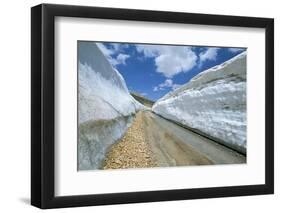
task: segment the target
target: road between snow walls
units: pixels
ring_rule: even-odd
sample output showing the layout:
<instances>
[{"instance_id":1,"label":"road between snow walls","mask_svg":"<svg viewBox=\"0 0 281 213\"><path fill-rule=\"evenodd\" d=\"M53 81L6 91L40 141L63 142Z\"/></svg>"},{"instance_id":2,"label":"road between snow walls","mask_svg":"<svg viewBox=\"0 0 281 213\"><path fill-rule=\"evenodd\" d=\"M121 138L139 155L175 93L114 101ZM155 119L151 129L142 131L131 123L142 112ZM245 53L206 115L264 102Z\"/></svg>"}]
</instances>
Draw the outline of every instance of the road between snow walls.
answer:
<instances>
[{"instance_id":1,"label":"road between snow walls","mask_svg":"<svg viewBox=\"0 0 281 213\"><path fill-rule=\"evenodd\" d=\"M224 63L202 72L185 84L174 91L170 92L153 104L152 109L143 105L142 98L135 94L130 94L123 78L119 72L113 67L94 42L86 42L80 41L78 45L78 68L79 86L78 97L79 101L78 106L78 170L85 170L102 169L105 159L109 162L110 158L105 158L112 145L123 138L129 127L131 132L135 128L130 128L138 111L150 111L164 118L231 148L241 153L246 154L246 51ZM154 165L152 157L144 156L148 160L144 166ZM227 162L231 159L227 153L227 160L213 159L213 162L223 163ZM144 118L154 116L148 112L144 114ZM127 143L126 140L115 148L117 149ZM126 135L127 139L131 135ZM115 156L113 151L111 156ZM198 161L202 162L202 157ZM127 165L131 168L131 163Z\"/></svg>"}]
</instances>

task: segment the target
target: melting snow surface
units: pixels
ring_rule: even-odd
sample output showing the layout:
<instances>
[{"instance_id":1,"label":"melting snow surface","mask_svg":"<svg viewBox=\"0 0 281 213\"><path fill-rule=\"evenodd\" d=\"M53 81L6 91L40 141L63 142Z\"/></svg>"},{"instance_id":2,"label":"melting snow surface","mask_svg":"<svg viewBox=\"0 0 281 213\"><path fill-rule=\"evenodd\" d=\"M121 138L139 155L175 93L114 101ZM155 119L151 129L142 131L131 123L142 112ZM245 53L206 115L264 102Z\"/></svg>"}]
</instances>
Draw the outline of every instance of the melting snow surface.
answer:
<instances>
[{"instance_id":1,"label":"melting snow surface","mask_svg":"<svg viewBox=\"0 0 281 213\"><path fill-rule=\"evenodd\" d=\"M117 70L113 68L94 42L79 42L79 60L78 64L79 86L79 120L78 118L79 126L78 159L78 169L83 170L96 169L100 167L105 155L107 148L119 139L120 139L129 126L136 111L144 107L132 97L129 93L123 78Z\"/></svg>"},{"instance_id":2,"label":"melting snow surface","mask_svg":"<svg viewBox=\"0 0 281 213\"><path fill-rule=\"evenodd\" d=\"M241 152L246 153L246 66L246 52L243 52L226 62L200 73L187 83L176 90L169 93L159 100L154 104L152 110L156 113L168 119L172 120L197 131Z\"/></svg>"}]
</instances>

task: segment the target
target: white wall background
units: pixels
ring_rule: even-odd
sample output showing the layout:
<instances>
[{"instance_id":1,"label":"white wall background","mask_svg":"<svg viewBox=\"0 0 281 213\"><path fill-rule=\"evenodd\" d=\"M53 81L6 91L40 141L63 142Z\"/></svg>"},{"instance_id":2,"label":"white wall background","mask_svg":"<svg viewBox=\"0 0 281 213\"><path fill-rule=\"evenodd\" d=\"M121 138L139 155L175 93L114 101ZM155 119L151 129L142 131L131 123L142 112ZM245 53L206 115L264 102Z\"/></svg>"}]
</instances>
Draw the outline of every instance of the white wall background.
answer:
<instances>
[{"instance_id":1,"label":"white wall background","mask_svg":"<svg viewBox=\"0 0 281 213\"><path fill-rule=\"evenodd\" d=\"M1 170L0 181L0 212L38 212L41 211L29 205L30 189L30 7L43 2L35 0L23 1L10 0L1 2L1 11L0 56L1 60L0 73L0 91L1 95L0 114L0 128L1 132L0 147L0 166ZM116 7L157 10L165 10L187 12L234 15L269 17L275 18L275 96L275 129L276 133L275 138L275 180L275 195L241 197L231 198L206 199L187 201L160 202L156 203L118 205L51 210L53 212L113 212L146 212L150 211L157 212L170 212L174 211L181 212L236 212L252 212L256 211L265 212L277 212L276 210L281 207L280 203L281 195L281 173L280 164L281 160L280 145L281 136L280 132L281 124L280 114L281 104L281 98L280 94L281 88L281 75L279 71L281 67L280 60L277 60L281 55L280 39L281 35L281 18L280 7L277 0L252 1L238 0L233 1L217 0L194 1L180 0L167 1L155 0L143 0L139 1L121 0L117 1L111 0L82 0L78 1L72 0L56 0L51 1L45 0L44 3L73 4L95 6Z\"/></svg>"}]
</instances>

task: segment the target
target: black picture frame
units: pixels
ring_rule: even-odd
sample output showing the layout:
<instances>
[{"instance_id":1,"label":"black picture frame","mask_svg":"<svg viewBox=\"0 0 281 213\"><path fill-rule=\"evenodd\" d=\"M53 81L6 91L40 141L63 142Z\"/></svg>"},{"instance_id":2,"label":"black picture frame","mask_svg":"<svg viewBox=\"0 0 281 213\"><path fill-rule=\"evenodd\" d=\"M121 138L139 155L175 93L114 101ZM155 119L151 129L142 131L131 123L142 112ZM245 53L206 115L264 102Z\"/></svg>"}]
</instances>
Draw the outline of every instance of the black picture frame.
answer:
<instances>
[{"instance_id":1,"label":"black picture frame","mask_svg":"<svg viewBox=\"0 0 281 213\"><path fill-rule=\"evenodd\" d=\"M95 7L42 4L31 8L31 204L37 207L45 209L50 208L70 207L113 204L147 202L205 198L210 198L266 194L270 194L274 193L274 20L269 18L264 18L233 16L215 15L156 11L121 9ZM122 193L63 196L57 197L54 195L55 183L54 157L55 129L55 110L54 59L54 21L57 16L70 17L93 18L155 22L191 24L261 28L265 29L266 35L265 62L266 107L265 150L265 184L258 185L232 186L204 188L138 192Z\"/></svg>"}]
</instances>

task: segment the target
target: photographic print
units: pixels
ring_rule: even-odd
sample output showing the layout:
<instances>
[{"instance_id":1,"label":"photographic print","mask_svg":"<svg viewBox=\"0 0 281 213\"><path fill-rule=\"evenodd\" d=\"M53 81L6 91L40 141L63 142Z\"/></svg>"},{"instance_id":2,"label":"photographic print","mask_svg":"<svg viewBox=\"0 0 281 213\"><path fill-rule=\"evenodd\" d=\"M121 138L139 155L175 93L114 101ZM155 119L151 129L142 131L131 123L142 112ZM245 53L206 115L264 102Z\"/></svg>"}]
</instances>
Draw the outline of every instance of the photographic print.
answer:
<instances>
[{"instance_id":1,"label":"photographic print","mask_svg":"<svg viewBox=\"0 0 281 213\"><path fill-rule=\"evenodd\" d=\"M66 5L41 4L31 8L31 204L42 209L69 207L209 198L257 195L274 193L274 19L269 18L191 13Z\"/></svg>"},{"instance_id":2,"label":"photographic print","mask_svg":"<svg viewBox=\"0 0 281 213\"><path fill-rule=\"evenodd\" d=\"M87 41L78 41L78 157L78 170L142 168L231 164L241 164L246 163L247 138L246 93L246 61L247 53L246 48L194 46L178 45L119 43Z\"/></svg>"}]
</instances>

